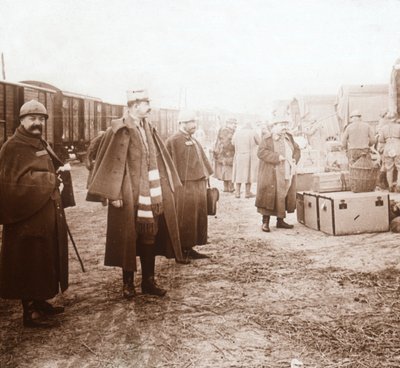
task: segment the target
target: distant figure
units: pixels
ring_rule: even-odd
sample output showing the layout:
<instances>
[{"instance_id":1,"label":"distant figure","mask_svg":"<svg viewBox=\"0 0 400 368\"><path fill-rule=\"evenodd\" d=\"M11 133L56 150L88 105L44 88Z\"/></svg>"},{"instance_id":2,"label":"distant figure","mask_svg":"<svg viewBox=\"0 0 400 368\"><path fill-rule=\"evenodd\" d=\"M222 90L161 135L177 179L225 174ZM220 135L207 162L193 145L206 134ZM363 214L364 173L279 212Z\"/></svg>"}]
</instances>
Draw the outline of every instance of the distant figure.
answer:
<instances>
[{"instance_id":1,"label":"distant figure","mask_svg":"<svg viewBox=\"0 0 400 368\"><path fill-rule=\"evenodd\" d=\"M386 175L386 171L385 162L383 158L384 144L385 143L380 142L380 138L383 127L387 125L391 120L395 119L395 117L389 115L388 111L387 109L383 109L380 114L380 118L376 129L377 151L381 156L381 162L379 179L378 186L383 189L387 189L388 185Z\"/></svg>"},{"instance_id":2,"label":"distant figure","mask_svg":"<svg viewBox=\"0 0 400 368\"><path fill-rule=\"evenodd\" d=\"M325 146L326 140L326 139L323 135L322 125L314 119L307 124L305 124L305 127L304 132L307 137L308 142L312 149L316 150L321 153L321 154L325 152L326 148Z\"/></svg>"},{"instance_id":3,"label":"distant figure","mask_svg":"<svg viewBox=\"0 0 400 368\"><path fill-rule=\"evenodd\" d=\"M361 114L358 110L354 110L350 115L350 123L345 129L342 138L342 144L343 148L347 151L347 156L349 161L349 165L353 165L360 157L364 155L371 158L370 151L369 147L375 143L376 139L374 135L373 131L370 125L362 121Z\"/></svg>"},{"instance_id":4,"label":"distant figure","mask_svg":"<svg viewBox=\"0 0 400 368\"><path fill-rule=\"evenodd\" d=\"M60 182L59 170L64 166L46 141L41 137L48 114L45 106L32 99L20 108L20 124L13 135L3 146L0 152L0 223L3 227L2 245L0 255L0 297L7 299L21 299L23 309L23 326L28 327L51 327L55 325L44 317L64 312L64 307L56 307L45 301L68 289L68 250L67 227L59 188Z\"/></svg>"},{"instance_id":5,"label":"distant figure","mask_svg":"<svg viewBox=\"0 0 400 368\"><path fill-rule=\"evenodd\" d=\"M241 184L245 183L245 198L251 198L255 197L255 194L251 192L251 185L257 181L258 166L257 147L260 141L260 137L252 127L251 123L247 123L241 128L237 129L233 136L232 140L235 150L233 165L233 181L235 184L235 197L240 199Z\"/></svg>"},{"instance_id":6,"label":"distant figure","mask_svg":"<svg viewBox=\"0 0 400 368\"><path fill-rule=\"evenodd\" d=\"M379 137L379 142L384 145L383 153L383 157L384 165L386 169L386 175L390 193L391 192L400 192L400 184L397 180L397 186L394 174L395 167L398 174L400 171L400 119L394 119L391 121L381 129Z\"/></svg>"},{"instance_id":7,"label":"distant figure","mask_svg":"<svg viewBox=\"0 0 400 368\"><path fill-rule=\"evenodd\" d=\"M198 126L196 130L193 135L193 136L201 146L204 149L206 149L206 134L204 130L201 126Z\"/></svg>"},{"instance_id":8,"label":"distant figure","mask_svg":"<svg viewBox=\"0 0 400 368\"><path fill-rule=\"evenodd\" d=\"M191 111L181 111L178 118L179 126L179 131L167 139L166 144L168 150L174 163L183 186L176 193L179 230L183 254L185 257L193 259L207 258L209 257L196 251L192 248L197 245L203 245L207 243L208 224L207 203L207 180L213 172L212 168L200 143L193 137L197 126L195 113Z\"/></svg>"},{"instance_id":9,"label":"distant figure","mask_svg":"<svg viewBox=\"0 0 400 368\"><path fill-rule=\"evenodd\" d=\"M91 178L92 172L98 149L100 145L101 140L105 132L105 131L100 130L95 138L93 138L87 150L85 161L85 165L89 172L88 178L87 181L87 188L89 184L91 180Z\"/></svg>"},{"instance_id":10,"label":"distant figure","mask_svg":"<svg viewBox=\"0 0 400 368\"><path fill-rule=\"evenodd\" d=\"M214 176L218 179L223 181L224 185L224 192L233 192L234 189L232 181L233 159L235 151L232 142L232 138L236 128L237 124L236 119L230 119L226 121L226 126L219 130L217 138L214 149L214 156L215 170Z\"/></svg>"},{"instance_id":11,"label":"distant figure","mask_svg":"<svg viewBox=\"0 0 400 368\"><path fill-rule=\"evenodd\" d=\"M270 124L271 130L271 134L266 134L262 140L258 149L259 167L257 183L257 193L255 205L262 216L262 231L266 232L270 232L269 222L271 216L277 216L277 228L291 229L294 226L285 222L286 212L294 212L296 205L296 166L300 158L301 153L299 147L288 130L289 122L285 120L277 120Z\"/></svg>"}]
</instances>

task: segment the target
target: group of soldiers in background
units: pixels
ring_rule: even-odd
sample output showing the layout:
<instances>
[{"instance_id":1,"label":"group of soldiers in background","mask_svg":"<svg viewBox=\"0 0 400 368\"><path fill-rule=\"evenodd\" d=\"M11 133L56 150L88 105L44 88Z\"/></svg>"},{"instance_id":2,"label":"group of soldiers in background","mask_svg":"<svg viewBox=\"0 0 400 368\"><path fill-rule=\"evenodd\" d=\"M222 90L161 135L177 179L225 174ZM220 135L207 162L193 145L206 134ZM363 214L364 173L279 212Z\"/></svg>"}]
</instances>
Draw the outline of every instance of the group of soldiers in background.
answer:
<instances>
[{"instance_id":1,"label":"group of soldiers in background","mask_svg":"<svg viewBox=\"0 0 400 368\"><path fill-rule=\"evenodd\" d=\"M362 121L362 116L359 110L354 110L350 115L350 122L345 129L342 136L342 145L347 152L349 165L354 165L361 156L371 157L371 152L376 149L380 156L380 163L381 167L380 171L381 175L379 182L379 187L388 187L390 192L400 192L400 184L397 180L397 174L400 168L400 119L394 115L390 116L386 111L382 112L380 121L378 123L377 128L375 133L370 125Z\"/></svg>"},{"instance_id":2,"label":"group of soldiers in background","mask_svg":"<svg viewBox=\"0 0 400 368\"><path fill-rule=\"evenodd\" d=\"M300 158L300 148L289 131L289 122L284 119L276 119L268 124L269 129L258 133L249 122L237 130L236 120L232 119L227 121L226 126L220 129L214 149L215 177L224 182L224 192L235 192L235 197L240 199L241 191L241 184L245 184L245 198L257 197L255 204L262 217L262 230L270 233L270 216L277 217L277 228L290 229L294 227L284 221L287 212L294 212L296 205L296 166ZM257 182L257 196L251 192L251 184Z\"/></svg>"}]
</instances>

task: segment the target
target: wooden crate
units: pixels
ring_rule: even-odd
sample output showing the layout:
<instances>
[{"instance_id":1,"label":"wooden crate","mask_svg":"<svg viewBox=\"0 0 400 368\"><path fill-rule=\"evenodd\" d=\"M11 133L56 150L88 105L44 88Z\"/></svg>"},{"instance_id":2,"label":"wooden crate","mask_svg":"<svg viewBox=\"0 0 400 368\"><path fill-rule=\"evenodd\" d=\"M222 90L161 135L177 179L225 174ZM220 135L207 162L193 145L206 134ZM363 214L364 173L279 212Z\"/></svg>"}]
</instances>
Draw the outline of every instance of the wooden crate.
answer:
<instances>
[{"instance_id":1,"label":"wooden crate","mask_svg":"<svg viewBox=\"0 0 400 368\"><path fill-rule=\"evenodd\" d=\"M337 172L317 173L313 174L313 180L312 191L318 192L320 193L331 192L350 191L349 180L349 171L343 171L341 172Z\"/></svg>"}]
</instances>

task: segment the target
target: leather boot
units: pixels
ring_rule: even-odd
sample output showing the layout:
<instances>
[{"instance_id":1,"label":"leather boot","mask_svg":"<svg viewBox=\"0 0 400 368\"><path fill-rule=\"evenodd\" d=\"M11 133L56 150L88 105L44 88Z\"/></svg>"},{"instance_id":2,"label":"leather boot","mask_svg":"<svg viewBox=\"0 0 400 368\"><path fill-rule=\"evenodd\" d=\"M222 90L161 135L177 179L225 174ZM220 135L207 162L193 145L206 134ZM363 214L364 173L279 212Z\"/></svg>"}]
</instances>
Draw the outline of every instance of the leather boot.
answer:
<instances>
[{"instance_id":1,"label":"leather boot","mask_svg":"<svg viewBox=\"0 0 400 368\"><path fill-rule=\"evenodd\" d=\"M142 270L142 279L141 286L143 295L144 294L160 296L164 296L166 294L166 290L161 288L156 284L154 276L155 270L155 262L154 245L150 245L146 244L147 245L143 245L142 251L142 255L140 257L141 264Z\"/></svg>"},{"instance_id":2,"label":"leather boot","mask_svg":"<svg viewBox=\"0 0 400 368\"><path fill-rule=\"evenodd\" d=\"M60 314L64 312L64 307L58 306L54 306L47 302L48 301L40 300L36 300L31 304L33 304L33 308L37 311L45 315L55 315Z\"/></svg>"},{"instance_id":3,"label":"leather boot","mask_svg":"<svg viewBox=\"0 0 400 368\"><path fill-rule=\"evenodd\" d=\"M241 185L240 183L236 183L235 196L235 198L240 198L240 193Z\"/></svg>"},{"instance_id":4,"label":"leather boot","mask_svg":"<svg viewBox=\"0 0 400 368\"><path fill-rule=\"evenodd\" d=\"M229 181L224 180L223 182L224 186L223 192L230 192L230 188Z\"/></svg>"},{"instance_id":5,"label":"leather boot","mask_svg":"<svg viewBox=\"0 0 400 368\"><path fill-rule=\"evenodd\" d=\"M136 293L134 285L134 272L132 271L127 271L123 270L123 296L124 298L129 300L135 297Z\"/></svg>"},{"instance_id":6,"label":"leather boot","mask_svg":"<svg viewBox=\"0 0 400 368\"><path fill-rule=\"evenodd\" d=\"M235 191L234 184L232 181L229 181L229 191L233 193Z\"/></svg>"},{"instance_id":7,"label":"leather boot","mask_svg":"<svg viewBox=\"0 0 400 368\"><path fill-rule=\"evenodd\" d=\"M283 218L277 218L277 225L276 227L278 228L291 229L295 226L289 224L285 222Z\"/></svg>"},{"instance_id":8,"label":"leather boot","mask_svg":"<svg viewBox=\"0 0 400 368\"><path fill-rule=\"evenodd\" d=\"M33 301L25 300L21 300L23 309L23 326L29 328L51 328L56 326L56 324L49 321L44 321L42 320L40 312L35 309Z\"/></svg>"},{"instance_id":9,"label":"leather boot","mask_svg":"<svg viewBox=\"0 0 400 368\"><path fill-rule=\"evenodd\" d=\"M251 192L251 183L247 183L245 184L246 188L245 198L254 198L255 196L255 194Z\"/></svg>"},{"instance_id":10,"label":"leather boot","mask_svg":"<svg viewBox=\"0 0 400 368\"><path fill-rule=\"evenodd\" d=\"M266 232L270 232L269 224L270 220L270 216L264 215L263 216L262 222L263 221L262 227L262 231Z\"/></svg>"}]
</instances>

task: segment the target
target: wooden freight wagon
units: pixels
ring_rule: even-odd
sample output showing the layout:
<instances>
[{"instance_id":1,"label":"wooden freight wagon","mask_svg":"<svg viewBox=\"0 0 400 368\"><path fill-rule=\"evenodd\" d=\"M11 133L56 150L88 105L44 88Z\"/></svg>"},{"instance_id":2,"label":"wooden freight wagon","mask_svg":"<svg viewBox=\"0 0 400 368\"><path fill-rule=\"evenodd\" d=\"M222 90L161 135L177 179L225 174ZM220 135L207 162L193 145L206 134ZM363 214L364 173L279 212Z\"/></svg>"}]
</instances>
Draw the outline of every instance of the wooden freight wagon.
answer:
<instances>
[{"instance_id":1,"label":"wooden freight wagon","mask_svg":"<svg viewBox=\"0 0 400 368\"><path fill-rule=\"evenodd\" d=\"M22 105L26 102L33 99L37 100L47 107L49 117L47 120L44 132L44 137L48 142L54 146L57 141L57 131L54 123L57 118L55 113L55 109L57 97L57 89L49 88L31 85L24 83L15 83L4 81L0 81L0 146L12 135L20 123L19 118L19 112Z\"/></svg>"},{"instance_id":2,"label":"wooden freight wagon","mask_svg":"<svg viewBox=\"0 0 400 368\"><path fill-rule=\"evenodd\" d=\"M179 129L178 124L178 116L179 110L173 109L160 108L152 109L150 119L152 123L159 133L164 140L173 134Z\"/></svg>"}]
</instances>

